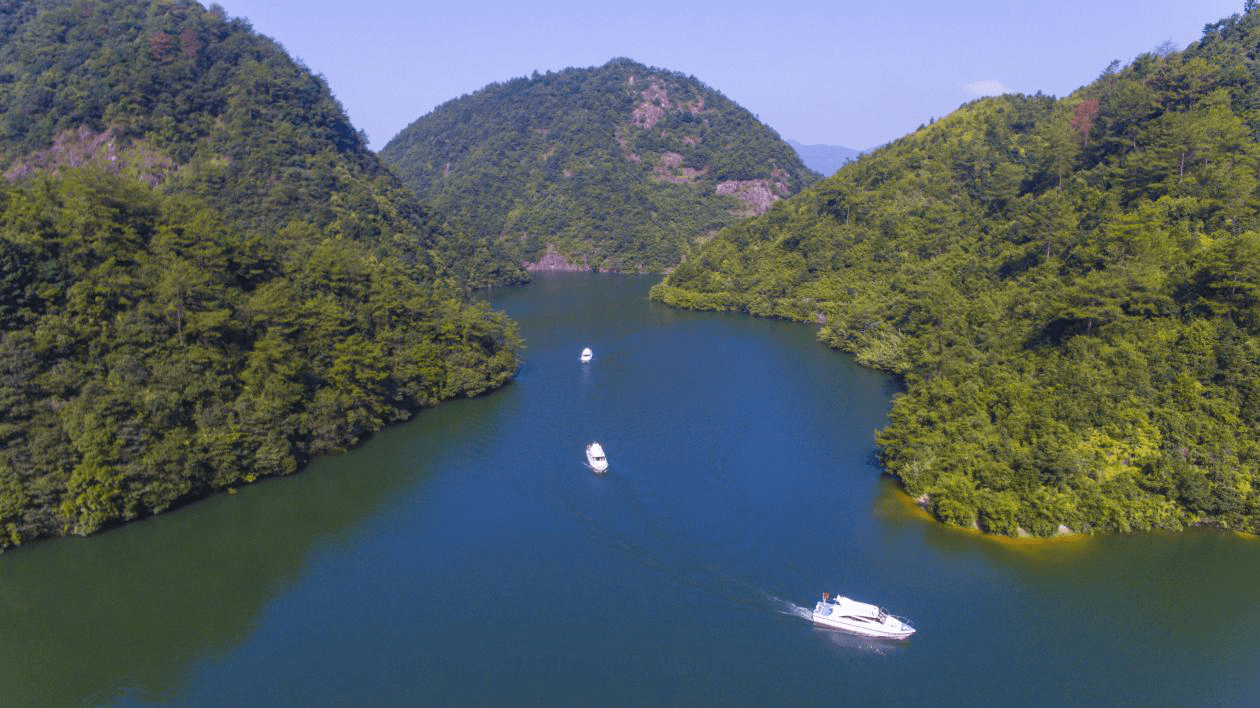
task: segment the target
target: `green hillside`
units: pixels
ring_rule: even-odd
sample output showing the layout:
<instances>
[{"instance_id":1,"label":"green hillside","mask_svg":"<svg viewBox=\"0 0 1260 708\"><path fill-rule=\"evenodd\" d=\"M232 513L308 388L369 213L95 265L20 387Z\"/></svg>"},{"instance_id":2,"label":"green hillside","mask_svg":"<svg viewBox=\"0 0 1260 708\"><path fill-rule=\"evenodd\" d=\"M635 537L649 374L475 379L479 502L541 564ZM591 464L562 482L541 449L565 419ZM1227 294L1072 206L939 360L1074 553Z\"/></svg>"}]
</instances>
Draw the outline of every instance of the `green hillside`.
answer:
<instances>
[{"instance_id":1,"label":"green hillside","mask_svg":"<svg viewBox=\"0 0 1260 708\"><path fill-rule=\"evenodd\" d=\"M656 298L679 306L732 310L819 323L822 341L855 354L860 362L904 375L906 391L895 398L889 425L876 435L884 466L941 521L1001 534L1116 531L1208 524L1260 533L1260 148L1256 140L1260 126L1260 12L1208 25L1201 40L1181 52L1141 55L1123 69L1115 65L1070 97L1010 96L980 100L869 155L760 217L727 229L653 291Z\"/></svg>"},{"instance_id":2,"label":"green hillside","mask_svg":"<svg viewBox=\"0 0 1260 708\"><path fill-rule=\"evenodd\" d=\"M519 268L445 227L371 153L323 82L242 21L187 0L0 0L0 199L0 548L44 535L87 533L266 476L292 472L312 456L342 450L371 432L448 397L477 394L506 382L515 372L518 335L509 320L468 299L469 286L520 277Z\"/></svg>"},{"instance_id":3,"label":"green hillside","mask_svg":"<svg viewBox=\"0 0 1260 708\"><path fill-rule=\"evenodd\" d=\"M664 271L679 262L692 244L795 193L815 178L791 148L750 113L694 78L617 58L598 68L572 69L495 84L442 105L401 131L380 153L408 185L451 216L460 227L536 266L621 271Z\"/></svg>"}]
</instances>

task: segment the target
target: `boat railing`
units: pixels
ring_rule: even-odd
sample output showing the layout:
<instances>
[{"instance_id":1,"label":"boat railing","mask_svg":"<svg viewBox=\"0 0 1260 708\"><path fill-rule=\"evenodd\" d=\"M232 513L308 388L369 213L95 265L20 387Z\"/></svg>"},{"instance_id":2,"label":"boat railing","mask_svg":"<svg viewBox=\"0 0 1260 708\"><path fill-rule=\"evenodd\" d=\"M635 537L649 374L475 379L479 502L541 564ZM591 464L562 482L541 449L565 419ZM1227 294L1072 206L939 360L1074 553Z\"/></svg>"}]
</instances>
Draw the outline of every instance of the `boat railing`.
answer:
<instances>
[{"instance_id":1,"label":"boat railing","mask_svg":"<svg viewBox=\"0 0 1260 708\"><path fill-rule=\"evenodd\" d=\"M888 615L897 620L904 626L910 629L914 629L910 622L905 618L900 616L894 615Z\"/></svg>"}]
</instances>

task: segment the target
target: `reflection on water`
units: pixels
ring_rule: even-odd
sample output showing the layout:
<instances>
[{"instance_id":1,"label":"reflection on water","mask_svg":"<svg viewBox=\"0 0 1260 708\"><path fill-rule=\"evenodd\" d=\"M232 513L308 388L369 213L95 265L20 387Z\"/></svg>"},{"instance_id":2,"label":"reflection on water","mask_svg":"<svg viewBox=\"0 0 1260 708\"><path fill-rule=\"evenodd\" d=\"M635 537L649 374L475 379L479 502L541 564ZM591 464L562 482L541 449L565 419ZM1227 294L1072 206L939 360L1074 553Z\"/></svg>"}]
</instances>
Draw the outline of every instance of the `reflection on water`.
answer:
<instances>
[{"instance_id":1,"label":"reflection on water","mask_svg":"<svg viewBox=\"0 0 1260 708\"><path fill-rule=\"evenodd\" d=\"M351 541L356 524L423 478L430 463L409 457L406 432L396 428L380 435L356 454L356 465L342 465L339 458L319 460L299 476L268 481L164 515L95 536L40 542L0 558L0 705L63 705L111 702L115 692L129 686L132 700L167 702L177 695L184 666L232 649L249 638L266 603L292 589L316 548L332 549ZM466 402L422 414L428 435L457 444L473 430L452 422Z\"/></svg>"},{"instance_id":2,"label":"reflection on water","mask_svg":"<svg viewBox=\"0 0 1260 708\"><path fill-rule=\"evenodd\" d=\"M920 524L930 537L936 539L947 539L951 536L968 539L962 543L968 547L973 543L988 544L1011 551L1041 556L1047 559L1071 557L1071 549L1083 548L1098 537L1075 533L1049 537L1014 537L986 534L974 528L966 528L939 523L913 498L906 493L895 479L883 474L879 479L878 490L872 505L873 513L890 525L908 529L917 528Z\"/></svg>"},{"instance_id":3,"label":"reflection on water","mask_svg":"<svg viewBox=\"0 0 1260 708\"><path fill-rule=\"evenodd\" d=\"M887 656L908 650L913 640L900 640L873 638L849 633L839 630L813 626L813 635L833 649L848 652L856 652L880 656Z\"/></svg>"}]
</instances>

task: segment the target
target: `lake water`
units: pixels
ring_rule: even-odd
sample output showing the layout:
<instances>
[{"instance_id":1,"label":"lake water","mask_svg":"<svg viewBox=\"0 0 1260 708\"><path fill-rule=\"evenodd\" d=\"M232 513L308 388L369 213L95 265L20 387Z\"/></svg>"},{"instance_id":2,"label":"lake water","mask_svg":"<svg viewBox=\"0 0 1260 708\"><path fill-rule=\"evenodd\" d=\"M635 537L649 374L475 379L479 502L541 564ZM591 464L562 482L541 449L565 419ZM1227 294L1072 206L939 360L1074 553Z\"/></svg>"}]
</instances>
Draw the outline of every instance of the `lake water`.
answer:
<instances>
[{"instance_id":1,"label":"lake water","mask_svg":"<svg viewBox=\"0 0 1260 708\"><path fill-rule=\"evenodd\" d=\"M318 461L299 475L260 484L95 537L39 543L0 557L0 705L163 704L196 705L713 705L904 704L971 705L1256 704L1260 699L1260 541L1208 530L1029 543L1001 542L929 522L874 465L872 432L883 424L894 386L889 379L817 344L809 327L732 315L677 311L645 300L652 279L566 273L490 295L521 324L529 344L518 380L494 395L442 405L381 434L350 454ZM891 644L813 628L801 615L825 590L880 604L919 628L911 641ZM593 439L603 443L612 466L604 477L585 469L583 447ZM577 363L583 345L596 350L592 364Z\"/></svg>"}]
</instances>

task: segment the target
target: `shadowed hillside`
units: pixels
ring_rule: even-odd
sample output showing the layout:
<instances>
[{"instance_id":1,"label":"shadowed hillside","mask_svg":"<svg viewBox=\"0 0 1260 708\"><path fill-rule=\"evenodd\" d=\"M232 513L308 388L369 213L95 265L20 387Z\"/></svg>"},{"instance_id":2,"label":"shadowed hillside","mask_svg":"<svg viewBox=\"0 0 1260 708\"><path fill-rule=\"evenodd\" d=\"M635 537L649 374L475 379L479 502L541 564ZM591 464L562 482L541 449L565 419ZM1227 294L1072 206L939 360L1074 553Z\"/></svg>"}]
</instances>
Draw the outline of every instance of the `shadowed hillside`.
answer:
<instances>
[{"instance_id":1,"label":"shadowed hillside","mask_svg":"<svg viewBox=\"0 0 1260 708\"><path fill-rule=\"evenodd\" d=\"M450 231L370 153L324 82L242 21L188 0L0 1L0 211L0 548L46 534L87 533L269 475L292 473L312 455L340 451L371 432L447 397L478 394L506 382L515 370L516 329L506 318L468 300L468 286L519 277L519 268Z\"/></svg>"}]
</instances>

